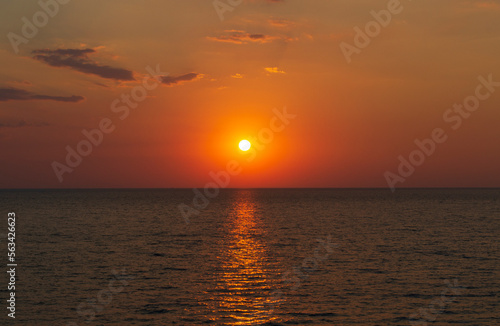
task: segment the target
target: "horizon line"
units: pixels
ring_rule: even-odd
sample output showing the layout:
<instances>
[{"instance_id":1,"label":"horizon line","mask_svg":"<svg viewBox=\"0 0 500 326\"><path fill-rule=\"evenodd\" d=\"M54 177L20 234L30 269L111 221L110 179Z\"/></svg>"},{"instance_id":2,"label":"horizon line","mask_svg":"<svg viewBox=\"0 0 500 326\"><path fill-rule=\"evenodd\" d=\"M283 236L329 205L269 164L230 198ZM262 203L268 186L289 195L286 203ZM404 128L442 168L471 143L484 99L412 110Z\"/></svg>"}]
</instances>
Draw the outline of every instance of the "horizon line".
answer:
<instances>
[{"instance_id":1,"label":"horizon line","mask_svg":"<svg viewBox=\"0 0 500 326\"><path fill-rule=\"evenodd\" d=\"M0 191L25 190L181 190L202 189L205 187L77 187L75 188L0 188ZM386 190L390 191L390 188L386 187L219 187L220 190ZM463 189L496 189L500 190L500 186L496 187L404 187L396 188L396 190L437 190L452 189L456 190Z\"/></svg>"}]
</instances>

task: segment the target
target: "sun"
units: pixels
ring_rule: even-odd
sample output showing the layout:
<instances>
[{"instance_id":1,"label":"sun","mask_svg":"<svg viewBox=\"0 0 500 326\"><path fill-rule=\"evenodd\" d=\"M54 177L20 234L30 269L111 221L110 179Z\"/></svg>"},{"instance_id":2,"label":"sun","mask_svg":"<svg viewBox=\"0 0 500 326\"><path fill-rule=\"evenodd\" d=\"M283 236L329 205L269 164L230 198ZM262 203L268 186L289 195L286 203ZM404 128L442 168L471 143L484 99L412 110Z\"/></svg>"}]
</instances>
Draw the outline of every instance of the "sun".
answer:
<instances>
[{"instance_id":1,"label":"sun","mask_svg":"<svg viewBox=\"0 0 500 326\"><path fill-rule=\"evenodd\" d=\"M247 140L242 140L239 142L239 146L240 150L244 151L248 151L251 147L251 143Z\"/></svg>"}]
</instances>

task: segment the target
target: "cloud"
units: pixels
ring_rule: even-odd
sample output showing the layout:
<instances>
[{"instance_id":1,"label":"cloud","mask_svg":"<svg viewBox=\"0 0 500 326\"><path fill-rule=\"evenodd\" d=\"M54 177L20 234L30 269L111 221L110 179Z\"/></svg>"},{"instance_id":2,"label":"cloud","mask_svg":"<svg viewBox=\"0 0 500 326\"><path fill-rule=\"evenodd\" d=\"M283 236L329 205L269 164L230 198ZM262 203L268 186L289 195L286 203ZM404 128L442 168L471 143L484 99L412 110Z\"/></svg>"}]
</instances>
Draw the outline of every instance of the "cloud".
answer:
<instances>
[{"instance_id":1,"label":"cloud","mask_svg":"<svg viewBox=\"0 0 500 326\"><path fill-rule=\"evenodd\" d=\"M268 20L268 21L271 26L282 28L291 27L292 27L296 25L296 23L292 21L284 19L272 19Z\"/></svg>"},{"instance_id":2,"label":"cloud","mask_svg":"<svg viewBox=\"0 0 500 326\"><path fill-rule=\"evenodd\" d=\"M236 44L259 43L268 43L281 38L279 37L262 34L251 34L244 31L236 30L230 30L225 32L229 35L223 35L215 37L208 37L206 38L212 41L223 42Z\"/></svg>"},{"instance_id":3,"label":"cloud","mask_svg":"<svg viewBox=\"0 0 500 326\"><path fill-rule=\"evenodd\" d=\"M54 96L38 94L21 89L13 88L0 88L0 101L19 100L50 100L62 102L79 102L85 99L83 96L78 96L74 95L70 96Z\"/></svg>"},{"instance_id":4,"label":"cloud","mask_svg":"<svg viewBox=\"0 0 500 326\"><path fill-rule=\"evenodd\" d=\"M500 4L493 1L482 1L478 2L475 2L474 4L477 8L485 10L500 10Z\"/></svg>"},{"instance_id":5,"label":"cloud","mask_svg":"<svg viewBox=\"0 0 500 326\"><path fill-rule=\"evenodd\" d=\"M113 67L106 65L101 65L89 59L88 55L97 52L93 49L88 48L84 49L58 49L54 50L46 49L41 49L32 51L34 59L42 62L54 67L58 67L69 68L86 74L90 74L109 79L129 81L134 80L133 73L132 71L126 69Z\"/></svg>"},{"instance_id":6,"label":"cloud","mask_svg":"<svg viewBox=\"0 0 500 326\"><path fill-rule=\"evenodd\" d=\"M230 77L239 79L243 78L243 75L238 73L235 74Z\"/></svg>"},{"instance_id":7,"label":"cloud","mask_svg":"<svg viewBox=\"0 0 500 326\"><path fill-rule=\"evenodd\" d=\"M31 123L27 123L26 121L22 120L18 121L12 122L1 122L0 120L0 128L13 128L32 127L39 127L47 126L51 125L45 122Z\"/></svg>"},{"instance_id":8,"label":"cloud","mask_svg":"<svg viewBox=\"0 0 500 326\"><path fill-rule=\"evenodd\" d=\"M475 13L487 13L485 12L498 13L500 10L500 3L496 0L463 0L457 4L459 4L455 9L458 13L462 14L464 13L468 14ZM459 18L463 18L462 16Z\"/></svg>"},{"instance_id":9,"label":"cloud","mask_svg":"<svg viewBox=\"0 0 500 326\"><path fill-rule=\"evenodd\" d=\"M264 68L267 72L271 73L280 74L284 74L287 72L278 69L278 67L265 67L267 68Z\"/></svg>"},{"instance_id":10,"label":"cloud","mask_svg":"<svg viewBox=\"0 0 500 326\"><path fill-rule=\"evenodd\" d=\"M184 83L184 82L193 81L202 78L203 76L202 74L194 73L188 73L183 75L182 75L174 77L175 76L162 76L161 79L162 84L164 84L168 86L173 86Z\"/></svg>"},{"instance_id":11,"label":"cloud","mask_svg":"<svg viewBox=\"0 0 500 326\"><path fill-rule=\"evenodd\" d=\"M283 3L286 1L284 0L245 0L252 3L264 3L262 2L267 3Z\"/></svg>"},{"instance_id":12,"label":"cloud","mask_svg":"<svg viewBox=\"0 0 500 326\"><path fill-rule=\"evenodd\" d=\"M26 80L22 80L24 81L10 81L6 83L12 85L17 86L28 86L26 87L32 86L32 83Z\"/></svg>"}]
</instances>

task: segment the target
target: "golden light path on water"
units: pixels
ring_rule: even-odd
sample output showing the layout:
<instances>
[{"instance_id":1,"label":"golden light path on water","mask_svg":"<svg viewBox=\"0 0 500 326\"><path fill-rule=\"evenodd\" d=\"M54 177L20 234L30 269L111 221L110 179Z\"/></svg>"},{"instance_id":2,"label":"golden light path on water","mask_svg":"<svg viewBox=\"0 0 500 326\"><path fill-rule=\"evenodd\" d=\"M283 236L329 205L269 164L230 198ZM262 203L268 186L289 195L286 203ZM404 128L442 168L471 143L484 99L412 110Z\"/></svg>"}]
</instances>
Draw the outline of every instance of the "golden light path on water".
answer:
<instances>
[{"instance_id":1,"label":"golden light path on water","mask_svg":"<svg viewBox=\"0 0 500 326\"><path fill-rule=\"evenodd\" d=\"M217 280L217 284L214 293L214 303L213 312L215 316L214 320L219 323L223 322L229 325L257 325L278 319L269 310L269 303L271 299L271 293L278 285L275 277L280 273L273 267L273 260L269 255L263 235L267 232L265 226L255 215L255 204L252 198L252 192L243 190L238 193L227 222L227 234L225 252L220 252L218 257L221 267Z\"/></svg>"}]
</instances>

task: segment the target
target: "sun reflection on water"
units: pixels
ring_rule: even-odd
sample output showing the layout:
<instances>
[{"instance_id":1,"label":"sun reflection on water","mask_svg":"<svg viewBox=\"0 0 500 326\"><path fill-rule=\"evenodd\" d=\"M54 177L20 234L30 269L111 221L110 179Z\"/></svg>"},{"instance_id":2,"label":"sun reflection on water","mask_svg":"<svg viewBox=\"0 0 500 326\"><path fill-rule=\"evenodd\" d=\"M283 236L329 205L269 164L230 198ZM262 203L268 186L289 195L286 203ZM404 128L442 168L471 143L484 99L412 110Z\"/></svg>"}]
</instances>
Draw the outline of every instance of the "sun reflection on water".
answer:
<instances>
[{"instance_id":1,"label":"sun reflection on water","mask_svg":"<svg viewBox=\"0 0 500 326\"><path fill-rule=\"evenodd\" d=\"M269 312L269 307L265 304L276 283L275 278L276 272L266 246L265 237L267 231L262 221L256 214L256 207L251 191L241 191L237 192L237 197L228 217L227 224L227 236L224 240L224 251L218 253L218 260L220 264L215 288L213 292L214 298L213 312L215 316L215 321L229 325L256 325L276 320Z\"/></svg>"}]
</instances>

